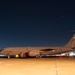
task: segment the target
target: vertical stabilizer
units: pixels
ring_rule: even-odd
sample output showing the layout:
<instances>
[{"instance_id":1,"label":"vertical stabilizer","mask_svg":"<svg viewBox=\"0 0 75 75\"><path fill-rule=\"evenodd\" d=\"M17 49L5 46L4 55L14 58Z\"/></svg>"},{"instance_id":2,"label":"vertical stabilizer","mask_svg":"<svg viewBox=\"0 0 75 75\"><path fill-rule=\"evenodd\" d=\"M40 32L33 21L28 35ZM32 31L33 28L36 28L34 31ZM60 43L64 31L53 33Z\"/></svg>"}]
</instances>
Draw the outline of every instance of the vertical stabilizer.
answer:
<instances>
[{"instance_id":1,"label":"vertical stabilizer","mask_svg":"<svg viewBox=\"0 0 75 75\"><path fill-rule=\"evenodd\" d=\"M75 33L70 40L65 46L75 48Z\"/></svg>"}]
</instances>

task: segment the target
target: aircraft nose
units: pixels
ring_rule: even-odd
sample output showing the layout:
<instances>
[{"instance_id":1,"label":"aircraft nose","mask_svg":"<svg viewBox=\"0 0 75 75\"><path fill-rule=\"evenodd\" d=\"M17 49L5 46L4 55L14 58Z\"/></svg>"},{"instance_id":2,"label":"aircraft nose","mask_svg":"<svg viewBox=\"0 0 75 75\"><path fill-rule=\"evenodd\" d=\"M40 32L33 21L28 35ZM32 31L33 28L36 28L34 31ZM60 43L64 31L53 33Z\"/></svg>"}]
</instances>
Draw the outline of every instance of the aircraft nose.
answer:
<instances>
[{"instance_id":1,"label":"aircraft nose","mask_svg":"<svg viewBox=\"0 0 75 75\"><path fill-rule=\"evenodd\" d=\"M3 50L2 48L0 51L0 55Z\"/></svg>"}]
</instances>

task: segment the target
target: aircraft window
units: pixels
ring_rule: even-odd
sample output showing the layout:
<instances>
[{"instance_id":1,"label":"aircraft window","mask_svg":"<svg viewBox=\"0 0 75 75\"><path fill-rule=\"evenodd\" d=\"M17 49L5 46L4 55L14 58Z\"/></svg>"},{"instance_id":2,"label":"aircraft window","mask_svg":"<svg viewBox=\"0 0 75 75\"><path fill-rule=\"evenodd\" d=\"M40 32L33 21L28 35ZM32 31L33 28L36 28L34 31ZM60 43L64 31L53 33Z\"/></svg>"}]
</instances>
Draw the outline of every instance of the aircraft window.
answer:
<instances>
[{"instance_id":1,"label":"aircraft window","mask_svg":"<svg viewBox=\"0 0 75 75\"><path fill-rule=\"evenodd\" d=\"M11 51L4 51L7 52L13 52Z\"/></svg>"}]
</instances>

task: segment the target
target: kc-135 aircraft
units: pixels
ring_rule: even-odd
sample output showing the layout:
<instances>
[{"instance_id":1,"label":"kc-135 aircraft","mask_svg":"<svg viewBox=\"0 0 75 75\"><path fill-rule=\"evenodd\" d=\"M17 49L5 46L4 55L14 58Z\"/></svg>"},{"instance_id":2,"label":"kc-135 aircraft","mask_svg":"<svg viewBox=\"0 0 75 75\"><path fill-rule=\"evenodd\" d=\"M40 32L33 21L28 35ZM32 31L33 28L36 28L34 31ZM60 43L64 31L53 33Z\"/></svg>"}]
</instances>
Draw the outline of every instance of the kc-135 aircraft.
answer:
<instances>
[{"instance_id":1,"label":"kc-135 aircraft","mask_svg":"<svg viewBox=\"0 0 75 75\"><path fill-rule=\"evenodd\" d=\"M52 46L53 47L47 46L49 47L11 47L5 48L0 51L0 54L3 54L8 56L9 59L11 56L20 57L29 57L27 56L32 57L41 57L41 55L50 55L59 54L72 51L75 51L75 34L74 34L68 43L64 46L60 47L61 46L56 47Z\"/></svg>"}]
</instances>

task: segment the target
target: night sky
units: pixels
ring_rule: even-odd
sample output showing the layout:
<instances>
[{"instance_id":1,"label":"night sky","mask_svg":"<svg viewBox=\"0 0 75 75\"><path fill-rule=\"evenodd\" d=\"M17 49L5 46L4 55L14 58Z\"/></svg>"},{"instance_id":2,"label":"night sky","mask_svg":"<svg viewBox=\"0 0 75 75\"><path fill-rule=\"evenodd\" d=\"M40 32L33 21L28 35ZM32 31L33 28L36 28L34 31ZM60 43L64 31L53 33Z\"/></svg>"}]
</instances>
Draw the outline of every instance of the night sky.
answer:
<instances>
[{"instance_id":1,"label":"night sky","mask_svg":"<svg viewBox=\"0 0 75 75\"><path fill-rule=\"evenodd\" d=\"M18 46L61 46L65 45L75 32L75 4L74 0L72 1L73 0L68 1L70 0L47 0L49 1L45 0L29 0L31 1L27 0L28 1L24 0L25 1L19 0L12 1L4 0L6 1L1 1L0 4L0 49L7 47Z\"/></svg>"}]
</instances>

